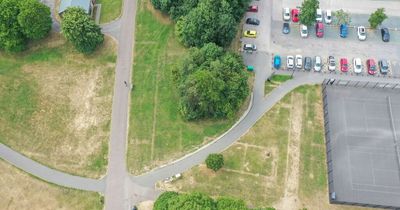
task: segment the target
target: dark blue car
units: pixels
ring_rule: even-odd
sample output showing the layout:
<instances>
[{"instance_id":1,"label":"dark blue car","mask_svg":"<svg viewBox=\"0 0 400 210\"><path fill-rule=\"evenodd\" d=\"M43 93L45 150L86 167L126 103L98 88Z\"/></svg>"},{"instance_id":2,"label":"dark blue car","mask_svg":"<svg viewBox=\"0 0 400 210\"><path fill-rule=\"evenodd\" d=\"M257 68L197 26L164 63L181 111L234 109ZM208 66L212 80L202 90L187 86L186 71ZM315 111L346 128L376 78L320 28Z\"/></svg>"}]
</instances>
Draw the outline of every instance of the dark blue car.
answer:
<instances>
[{"instance_id":1,"label":"dark blue car","mask_svg":"<svg viewBox=\"0 0 400 210\"><path fill-rule=\"evenodd\" d=\"M341 24L340 27L340 37L345 38L347 37L348 33L348 26L345 24Z\"/></svg>"},{"instance_id":2,"label":"dark blue car","mask_svg":"<svg viewBox=\"0 0 400 210\"><path fill-rule=\"evenodd\" d=\"M281 65L281 57L279 55L275 55L274 58L274 63L273 64L275 69L280 69Z\"/></svg>"}]
</instances>

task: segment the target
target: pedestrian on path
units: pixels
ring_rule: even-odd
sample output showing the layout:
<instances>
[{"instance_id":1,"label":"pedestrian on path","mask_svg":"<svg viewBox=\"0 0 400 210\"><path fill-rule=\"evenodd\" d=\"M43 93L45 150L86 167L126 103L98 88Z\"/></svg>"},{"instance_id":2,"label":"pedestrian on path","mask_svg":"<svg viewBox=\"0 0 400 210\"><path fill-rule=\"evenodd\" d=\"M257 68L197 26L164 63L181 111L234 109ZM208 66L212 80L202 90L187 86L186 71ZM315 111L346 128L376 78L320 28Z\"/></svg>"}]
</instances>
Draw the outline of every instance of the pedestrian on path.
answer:
<instances>
[{"instance_id":1,"label":"pedestrian on path","mask_svg":"<svg viewBox=\"0 0 400 210\"><path fill-rule=\"evenodd\" d=\"M124 81L125 86L128 87L127 81Z\"/></svg>"}]
</instances>

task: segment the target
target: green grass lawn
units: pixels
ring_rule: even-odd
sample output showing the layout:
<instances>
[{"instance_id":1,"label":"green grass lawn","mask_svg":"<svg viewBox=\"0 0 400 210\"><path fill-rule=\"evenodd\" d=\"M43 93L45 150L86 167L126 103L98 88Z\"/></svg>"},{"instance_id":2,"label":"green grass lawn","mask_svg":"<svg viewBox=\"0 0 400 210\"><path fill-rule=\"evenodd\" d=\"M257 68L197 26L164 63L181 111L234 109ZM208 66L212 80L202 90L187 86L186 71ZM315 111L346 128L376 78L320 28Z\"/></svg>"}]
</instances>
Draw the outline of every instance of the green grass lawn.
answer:
<instances>
[{"instance_id":1,"label":"green grass lawn","mask_svg":"<svg viewBox=\"0 0 400 210\"><path fill-rule=\"evenodd\" d=\"M0 193L0 205L1 209L21 209L42 210L65 209L74 209L97 210L103 209L103 197L97 193L77 190L61 187L47 183L25 173L0 159L0 186L1 184Z\"/></svg>"},{"instance_id":2,"label":"green grass lawn","mask_svg":"<svg viewBox=\"0 0 400 210\"><path fill-rule=\"evenodd\" d=\"M265 87L264 85L265 91L265 95L267 95L275 88L286 81L291 79L291 76L289 75L279 75L273 74L270 79L270 81L265 81Z\"/></svg>"},{"instance_id":3,"label":"green grass lawn","mask_svg":"<svg viewBox=\"0 0 400 210\"><path fill-rule=\"evenodd\" d=\"M121 15L122 7L122 0L97 0L96 2L97 4L101 4L101 10L100 23L106 23L116 19Z\"/></svg>"},{"instance_id":4,"label":"green grass lawn","mask_svg":"<svg viewBox=\"0 0 400 210\"><path fill-rule=\"evenodd\" d=\"M267 113L236 143L223 153L226 163L222 170L215 173L208 169L202 164L183 174L183 178L176 181L171 185L161 184L162 188L186 192L191 191L200 191L215 196L230 196L245 200L250 207L266 207L271 206L283 196L286 170L289 133L291 129L290 122L292 118L293 107L297 105L299 100L303 101L300 114L303 119L301 124L301 138L299 191L300 198L305 200L305 206L309 209L315 209L311 206L306 204L317 193L324 195L327 189L326 176L325 151L324 144L321 96L319 86L306 86L299 87L287 95ZM287 78L275 78L274 81L281 81ZM329 207L325 195L323 202Z\"/></svg>"},{"instance_id":5,"label":"green grass lawn","mask_svg":"<svg viewBox=\"0 0 400 210\"><path fill-rule=\"evenodd\" d=\"M103 47L91 56L84 56L80 54L58 34L52 34L49 38L32 44L27 52L16 54L0 53L0 142L5 144L31 158L53 168L79 175L94 177L100 177L106 171L111 108L114 78L115 60L115 44L107 38Z\"/></svg>"},{"instance_id":6,"label":"green grass lawn","mask_svg":"<svg viewBox=\"0 0 400 210\"><path fill-rule=\"evenodd\" d=\"M134 90L131 96L131 104L128 149L128 164L130 172L136 174L149 170L166 162L169 160L177 158L188 152L193 150L203 144L207 143L227 129L232 125L235 119L230 120L187 122L180 116L178 104L179 98L177 90L173 81L172 71L176 64L188 51L179 44L175 36L173 24L163 16L151 9L150 1L138 1L138 6L135 47L135 54L133 70L133 76Z\"/></svg>"}]
</instances>

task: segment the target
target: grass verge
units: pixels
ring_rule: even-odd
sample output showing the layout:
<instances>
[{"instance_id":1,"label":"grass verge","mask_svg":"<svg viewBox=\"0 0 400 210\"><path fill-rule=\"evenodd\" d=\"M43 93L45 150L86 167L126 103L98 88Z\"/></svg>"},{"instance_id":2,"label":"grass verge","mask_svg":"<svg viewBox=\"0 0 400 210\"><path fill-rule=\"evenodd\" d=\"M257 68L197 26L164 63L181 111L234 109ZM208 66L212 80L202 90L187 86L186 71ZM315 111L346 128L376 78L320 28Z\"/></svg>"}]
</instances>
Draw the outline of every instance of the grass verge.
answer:
<instances>
[{"instance_id":1,"label":"grass verge","mask_svg":"<svg viewBox=\"0 0 400 210\"><path fill-rule=\"evenodd\" d=\"M29 175L12 166L0 159L0 185L2 186L0 189L0 206L4 209L24 209L41 210L64 209L77 209L94 210L96 209L101 210L103 207L103 198L99 193L76 190L57 186L47 183Z\"/></svg>"},{"instance_id":2,"label":"grass verge","mask_svg":"<svg viewBox=\"0 0 400 210\"><path fill-rule=\"evenodd\" d=\"M106 172L108 144L114 78L115 60L115 45L111 39L106 38L104 46L90 56L85 56L76 52L59 34L51 34L47 39L32 44L27 52L19 54L12 54L0 53L0 142L5 144L27 156L50 167L74 174L97 178Z\"/></svg>"},{"instance_id":3,"label":"grass verge","mask_svg":"<svg viewBox=\"0 0 400 210\"><path fill-rule=\"evenodd\" d=\"M178 92L173 81L172 71L176 64L188 51L188 50L181 46L174 34L174 26L166 17L154 10L151 4L148 0L139 0L138 5L135 47L135 51L133 81L135 88L131 96L130 122L127 159L128 163L129 171L134 174L139 174L181 156L189 151L192 151L202 145L209 142L232 125L235 119L214 121L208 120L193 122L188 122L181 118L178 105L179 97Z\"/></svg>"},{"instance_id":4,"label":"grass verge","mask_svg":"<svg viewBox=\"0 0 400 210\"><path fill-rule=\"evenodd\" d=\"M267 96L273 89L277 87L281 84L291 79L291 76L289 75L278 75L274 74L269 78L270 79L265 81L265 87L264 85L265 90L264 92Z\"/></svg>"},{"instance_id":5,"label":"grass verge","mask_svg":"<svg viewBox=\"0 0 400 210\"><path fill-rule=\"evenodd\" d=\"M101 10L100 22L101 24L110 22L120 17L122 8L122 0L97 0L96 3L102 5Z\"/></svg>"}]
</instances>

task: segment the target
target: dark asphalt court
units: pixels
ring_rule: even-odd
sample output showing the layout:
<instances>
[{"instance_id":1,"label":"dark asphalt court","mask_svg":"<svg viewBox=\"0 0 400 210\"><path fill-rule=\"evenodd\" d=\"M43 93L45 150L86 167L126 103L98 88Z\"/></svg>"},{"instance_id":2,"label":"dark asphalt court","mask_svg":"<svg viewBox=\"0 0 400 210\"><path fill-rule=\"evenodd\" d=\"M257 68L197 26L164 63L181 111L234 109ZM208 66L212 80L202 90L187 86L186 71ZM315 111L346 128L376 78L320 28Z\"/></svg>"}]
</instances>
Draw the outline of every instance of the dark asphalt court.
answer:
<instances>
[{"instance_id":1,"label":"dark asphalt court","mask_svg":"<svg viewBox=\"0 0 400 210\"><path fill-rule=\"evenodd\" d=\"M325 93L327 97L324 101L326 117L327 147L330 199L332 203L341 203L379 207L400 208L400 160L395 145L400 146L400 89L348 87L327 84Z\"/></svg>"}]
</instances>

